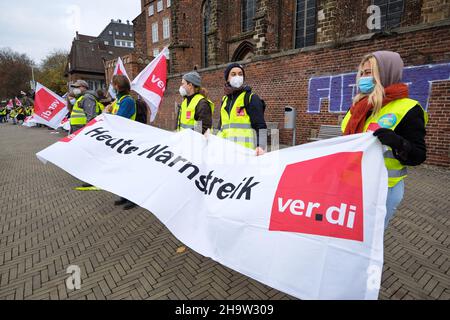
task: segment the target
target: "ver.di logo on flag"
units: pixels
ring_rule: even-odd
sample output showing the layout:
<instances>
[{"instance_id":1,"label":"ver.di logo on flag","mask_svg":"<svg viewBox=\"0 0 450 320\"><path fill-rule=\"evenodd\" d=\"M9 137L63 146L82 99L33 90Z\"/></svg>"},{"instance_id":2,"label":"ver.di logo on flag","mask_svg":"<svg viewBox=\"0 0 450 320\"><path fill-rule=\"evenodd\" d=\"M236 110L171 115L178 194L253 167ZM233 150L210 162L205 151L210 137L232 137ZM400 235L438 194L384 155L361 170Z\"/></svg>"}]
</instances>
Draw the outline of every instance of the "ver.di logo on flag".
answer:
<instances>
[{"instance_id":1,"label":"ver.di logo on flag","mask_svg":"<svg viewBox=\"0 0 450 320\"><path fill-rule=\"evenodd\" d=\"M283 231L317 235L359 241L363 242L363 204L361 163L363 152L345 152L297 163L287 166L279 183L273 204L269 231Z\"/></svg>"}]
</instances>

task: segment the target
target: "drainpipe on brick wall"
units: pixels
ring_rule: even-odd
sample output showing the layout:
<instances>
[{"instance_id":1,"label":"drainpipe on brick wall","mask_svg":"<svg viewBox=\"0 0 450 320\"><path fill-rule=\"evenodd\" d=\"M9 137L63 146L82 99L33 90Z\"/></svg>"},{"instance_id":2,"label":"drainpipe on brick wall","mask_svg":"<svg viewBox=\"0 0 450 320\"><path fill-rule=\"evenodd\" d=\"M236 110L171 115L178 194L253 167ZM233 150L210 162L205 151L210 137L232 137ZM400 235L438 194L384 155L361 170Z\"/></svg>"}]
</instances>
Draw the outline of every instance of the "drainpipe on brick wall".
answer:
<instances>
[{"instance_id":1,"label":"drainpipe on brick wall","mask_svg":"<svg viewBox=\"0 0 450 320\"><path fill-rule=\"evenodd\" d=\"M277 16L278 21L277 44L277 51L280 51L281 41L281 33L282 27L281 29L282 19L282 0L278 0L278 18Z\"/></svg>"}]
</instances>

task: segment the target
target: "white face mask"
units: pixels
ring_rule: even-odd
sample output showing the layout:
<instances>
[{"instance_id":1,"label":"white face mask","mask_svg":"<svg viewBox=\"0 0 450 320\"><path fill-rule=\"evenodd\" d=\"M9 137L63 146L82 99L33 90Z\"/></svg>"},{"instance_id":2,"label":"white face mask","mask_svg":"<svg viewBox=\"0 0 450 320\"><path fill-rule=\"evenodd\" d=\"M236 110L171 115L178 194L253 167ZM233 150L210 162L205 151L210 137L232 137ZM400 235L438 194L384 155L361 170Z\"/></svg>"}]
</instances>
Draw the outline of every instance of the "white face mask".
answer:
<instances>
[{"instance_id":1,"label":"white face mask","mask_svg":"<svg viewBox=\"0 0 450 320\"><path fill-rule=\"evenodd\" d=\"M179 92L182 97L186 97L188 94L186 89L182 86L180 86Z\"/></svg>"},{"instance_id":2,"label":"white face mask","mask_svg":"<svg viewBox=\"0 0 450 320\"><path fill-rule=\"evenodd\" d=\"M234 88L241 88L244 82L244 77L242 76L233 76L230 81L230 85Z\"/></svg>"},{"instance_id":3,"label":"white face mask","mask_svg":"<svg viewBox=\"0 0 450 320\"><path fill-rule=\"evenodd\" d=\"M76 87L73 91L73 94L78 97L79 96L81 95L81 89L77 88Z\"/></svg>"}]
</instances>

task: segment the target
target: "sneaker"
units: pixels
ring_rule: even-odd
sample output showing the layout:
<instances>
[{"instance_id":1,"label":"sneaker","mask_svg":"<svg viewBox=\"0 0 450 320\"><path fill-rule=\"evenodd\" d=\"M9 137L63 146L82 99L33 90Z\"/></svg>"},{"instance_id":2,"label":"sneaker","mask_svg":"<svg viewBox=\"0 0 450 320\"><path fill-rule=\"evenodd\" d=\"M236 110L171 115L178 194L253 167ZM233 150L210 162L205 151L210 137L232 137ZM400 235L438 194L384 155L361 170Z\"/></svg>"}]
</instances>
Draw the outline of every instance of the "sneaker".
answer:
<instances>
[{"instance_id":1,"label":"sneaker","mask_svg":"<svg viewBox=\"0 0 450 320\"><path fill-rule=\"evenodd\" d=\"M115 206L119 206L127 203L129 201L127 200L122 198L120 199L115 201L114 204Z\"/></svg>"}]
</instances>

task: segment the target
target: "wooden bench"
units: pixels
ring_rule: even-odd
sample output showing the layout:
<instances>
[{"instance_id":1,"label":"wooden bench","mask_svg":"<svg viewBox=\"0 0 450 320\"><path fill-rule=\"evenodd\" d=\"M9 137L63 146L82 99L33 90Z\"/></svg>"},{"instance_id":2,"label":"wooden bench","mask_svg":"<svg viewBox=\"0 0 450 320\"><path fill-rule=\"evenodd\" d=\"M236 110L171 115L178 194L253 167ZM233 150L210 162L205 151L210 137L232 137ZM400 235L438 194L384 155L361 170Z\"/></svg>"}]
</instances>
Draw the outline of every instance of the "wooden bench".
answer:
<instances>
[{"instance_id":1,"label":"wooden bench","mask_svg":"<svg viewBox=\"0 0 450 320\"><path fill-rule=\"evenodd\" d=\"M337 125L321 125L317 137L307 139L310 141L316 141L333 138L337 137L342 136L342 134L341 127Z\"/></svg>"}]
</instances>

